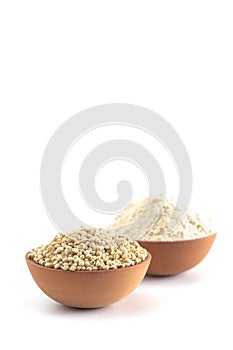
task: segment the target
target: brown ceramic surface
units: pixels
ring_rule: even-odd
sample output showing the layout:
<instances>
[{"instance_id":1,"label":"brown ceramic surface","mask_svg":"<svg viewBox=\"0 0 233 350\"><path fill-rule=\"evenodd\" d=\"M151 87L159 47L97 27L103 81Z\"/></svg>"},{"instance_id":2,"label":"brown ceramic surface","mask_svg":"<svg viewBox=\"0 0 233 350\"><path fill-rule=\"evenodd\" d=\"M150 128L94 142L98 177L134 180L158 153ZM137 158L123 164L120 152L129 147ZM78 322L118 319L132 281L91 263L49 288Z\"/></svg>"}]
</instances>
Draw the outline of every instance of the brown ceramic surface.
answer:
<instances>
[{"instance_id":1,"label":"brown ceramic surface","mask_svg":"<svg viewBox=\"0 0 233 350\"><path fill-rule=\"evenodd\" d=\"M139 241L140 245L147 249L151 254L152 258L147 274L152 275L172 275L180 273L188 270L195 266L202 261L209 251L215 239L216 234L212 234L212 235L205 237L192 240L179 241L173 242L159 242Z\"/></svg>"},{"instance_id":2,"label":"brown ceramic surface","mask_svg":"<svg viewBox=\"0 0 233 350\"><path fill-rule=\"evenodd\" d=\"M28 253L26 255L26 262L33 278L42 291L48 296L59 303L69 306L81 308L93 308L105 306L116 302L128 296L141 282L145 275L151 260L151 256L149 253L146 259L142 262L134 266L112 270L84 271L77 271L73 272L50 268L39 265L27 257Z\"/></svg>"}]
</instances>

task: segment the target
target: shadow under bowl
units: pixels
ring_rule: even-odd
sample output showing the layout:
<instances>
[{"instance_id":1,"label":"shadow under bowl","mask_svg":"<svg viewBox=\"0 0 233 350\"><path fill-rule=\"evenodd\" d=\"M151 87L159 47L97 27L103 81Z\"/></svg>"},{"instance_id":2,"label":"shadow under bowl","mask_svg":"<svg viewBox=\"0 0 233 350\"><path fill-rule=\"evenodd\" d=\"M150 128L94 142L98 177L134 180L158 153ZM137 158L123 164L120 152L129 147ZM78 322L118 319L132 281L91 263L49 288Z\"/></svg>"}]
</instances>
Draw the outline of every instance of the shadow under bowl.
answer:
<instances>
[{"instance_id":1,"label":"shadow under bowl","mask_svg":"<svg viewBox=\"0 0 233 350\"><path fill-rule=\"evenodd\" d=\"M181 273L186 271L192 268L201 262L205 257L209 251L216 237L216 233L205 237L189 240L178 241L170 242L166 242L144 241L138 240L139 244L150 252L152 256L151 262L147 272L148 275L156 275L160 276L173 275Z\"/></svg>"},{"instance_id":2,"label":"shadow under bowl","mask_svg":"<svg viewBox=\"0 0 233 350\"><path fill-rule=\"evenodd\" d=\"M151 260L151 254L149 253L144 261L133 266L122 268L106 270L86 271L66 271L59 269L45 267L36 263L32 260L28 258L28 252L25 257L27 265L34 280L41 290L50 298L64 305L79 308L94 308L101 307L112 304L128 296L142 281L146 273Z\"/></svg>"}]
</instances>

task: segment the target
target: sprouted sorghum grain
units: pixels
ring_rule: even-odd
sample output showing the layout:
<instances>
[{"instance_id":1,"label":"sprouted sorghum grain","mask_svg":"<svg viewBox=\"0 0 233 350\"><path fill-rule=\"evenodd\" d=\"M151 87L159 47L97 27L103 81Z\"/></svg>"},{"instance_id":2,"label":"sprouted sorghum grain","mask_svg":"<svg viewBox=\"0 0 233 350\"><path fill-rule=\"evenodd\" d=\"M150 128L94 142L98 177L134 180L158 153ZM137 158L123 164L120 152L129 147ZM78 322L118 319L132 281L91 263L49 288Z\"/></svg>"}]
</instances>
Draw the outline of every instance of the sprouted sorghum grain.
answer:
<instances>
[{"instance_id":1,"label":"sprouted sorghum grain","mask_svg":"<svg viewBox=\"0 0 233 350\"><path fill-rule=\"evenodd\" d=\"M73 271L82 271L103 270L114 269L132 266L141 262L147 257L147 251L140 246L138 242L132 240L128 237L119 233L115 233L102 229L88 229L81 227L79 230L66 234L61 233L57 234L49 244L40 246L30 251L28 257L38 264L52 268Z\"/></svg>"},{"instance_id":2,"label":"sprouted sorghum grain","mask_svg":"<svg viewBox=\"0 0 233 350\"><path fill-rule=\"evenodd\" d=\"M113 222L108 228L120 228L123 230L124 226L126 227L125 231L129 236L139 240L150 241L172 241L187 240L199 238L213 234L212 230L205 228L198 214L192 214L186 210L182 218L180 209L175 207L175 205L172 199L167 199L161 196L144 199L131 204L119 214L115 218ZM126 226L130 224L127 229Z\"/></svg>"}]
</instances>

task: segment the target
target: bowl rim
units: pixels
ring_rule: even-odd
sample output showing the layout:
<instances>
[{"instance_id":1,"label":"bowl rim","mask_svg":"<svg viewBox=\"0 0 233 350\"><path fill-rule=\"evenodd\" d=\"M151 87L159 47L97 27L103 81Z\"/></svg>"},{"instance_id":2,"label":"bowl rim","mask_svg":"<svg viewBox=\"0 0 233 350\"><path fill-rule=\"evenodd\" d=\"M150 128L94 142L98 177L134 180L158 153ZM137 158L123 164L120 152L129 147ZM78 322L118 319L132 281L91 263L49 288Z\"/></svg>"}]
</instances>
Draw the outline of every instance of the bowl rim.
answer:
<instances>
[{"instance_id":1,"label":"bowl rim","mask_svg":"<svg viewBox=\"0 0 233 350\"><path fill-rule=\"evenodd\" d=\"M139 243L140 245L140 242L146 243L161 244L181 244L191 242L189 243L196 241L202 240L206 240L212 238L216 239L217 232L213 233L210 233L212 234L206 236L200 237L189 239L184 240L168 241L155 241L143 240L139 239L137 240Z\"/></svg>"},{"instance_id":2,"label":"bowl rim","mask_svg":"<svg viewBox=\"0 0 233 350\"><path fill-rule=\"evenodd\" d=\"M72 273L80 273L84 274L99 273L116 273L120 271L123 271L131 269L136 269L139 265L148 263L148 268L152 258L151 252L147 251L147 255L145 259L139 263L126 267L122 267L115 269L102 270L82 271L77 270L75 271L66 270L51 268L53 267L47 267L43 265L41 265L37 263L28 257L28 253L29 255L30 251L28 251L25 256L26 262L30 264L34 265L39 268L47 270L50 270L57 273L67 272Z\"/></svg>"}]
</instances>

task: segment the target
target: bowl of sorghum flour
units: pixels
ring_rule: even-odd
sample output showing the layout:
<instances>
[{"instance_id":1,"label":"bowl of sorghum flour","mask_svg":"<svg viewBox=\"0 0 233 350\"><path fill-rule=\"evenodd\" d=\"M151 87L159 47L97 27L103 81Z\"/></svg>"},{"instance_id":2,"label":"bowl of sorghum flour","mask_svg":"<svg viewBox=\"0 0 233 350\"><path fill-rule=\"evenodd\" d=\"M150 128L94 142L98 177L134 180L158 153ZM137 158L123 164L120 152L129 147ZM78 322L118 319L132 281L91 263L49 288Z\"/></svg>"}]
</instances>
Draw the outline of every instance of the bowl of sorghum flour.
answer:
<instances>
[{"instance_id":1,"label":"bowl of sorghum flour","mask_svg":"<svg viewBox=\"0 0 233 350\"><path fill-rule=\"evenodd\" d=\"M151 255L137 241L133 240L125 235L111 230L91 228L91 229L81 227L76 231L71 232L67 234L59 233L49 243L33 249L26 254L26 261L32 276L37 284L46 295L58 302L68 306L84 308L92 308L105 306L116 302L130 294L140 283L145 275L151 260Z\"/></svg>"},{"instance_id":2,"label":"bowl of sorghum flour","mask_svg":"<svg viewBox=\"0 0 233 350\"><path fill-rule=\"evenodd\" d=\"M114 222L108 227L114 229L120 229L139 242L141 246L147 249L152 254L152 259L147 274L154 275L171 275L180 273L188 270L195 266L202 261L209 251L216 237L216 233L214 233L203 224L198 214L193 214L187 210L183 212L175 206L174 201L163 196L157 196L143 199L131 204L115 217Z\"/></svg>"}]
</instances>

